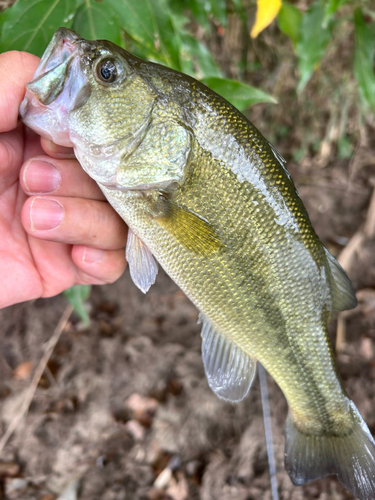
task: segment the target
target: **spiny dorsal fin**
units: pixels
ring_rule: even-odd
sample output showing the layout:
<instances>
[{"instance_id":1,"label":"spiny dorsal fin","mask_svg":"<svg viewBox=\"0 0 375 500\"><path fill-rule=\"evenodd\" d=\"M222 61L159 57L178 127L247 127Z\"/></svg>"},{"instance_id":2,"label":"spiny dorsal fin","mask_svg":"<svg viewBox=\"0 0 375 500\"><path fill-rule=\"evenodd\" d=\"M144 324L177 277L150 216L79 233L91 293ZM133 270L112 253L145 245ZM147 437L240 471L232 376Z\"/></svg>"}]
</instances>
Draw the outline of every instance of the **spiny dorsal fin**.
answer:
<instances>
[{"instance_id":1,"label":"spiny dorsal fin","mask_svg":"<svg viewBox=\"0 0 375 500\"><path fill-rule=\"evenodd\" d=\"M269 144L269 145L275 157L282 166L284 167L286 163L286 161L284 158L274 146L270 143Z\"/></svg>"},{"instance_id":2,"label":"spiny dorsal fin","mask_svg":"<svg viewBox=\"0 0 375 500\"><path fill-rule=\"evenodd\" d=\"M155 282L158 271L158 267L152 254L148 248L139 237L135 235L129 227L126 251L126 258L128 262L131 276L134 283L143 293L146 293Z\"/></svg>"},{"instance_id":3,"label":"spiny dorsal fin","mask_svg":"<svg viewBox=\"0 0 375 500\"><path fill-rule=\"evenodd\" d=\"M205 219L186 208L180 206L166 199L163 199L164 210L162 215L156 218L159 223L168 229L180 243L191 251L203 255L210 255L216 252L224 246L215 230Z\"/></svg>"},{"instance_id":4,"label":"spiny dorsal fin","mask_svg":"<svg viewBox=\"0 0 375 500\"><path fill-rule=\"evenodd\" d=\"M332 276L332 280L330 283L332 292L333 308L334 313L356 307L357 301L352 283L343 269L333 256L325 249Z\"/></svg>"},{"instance_id":5,"label":"spiny dorsal fin","mask_svg":"<svg viewBox=\"0 0 375 500\"><path fill-rule=\"evenodd\" d=\"M209 320L201 313L198 321L204 324L203 325L201 334L202 338L202 354L205 371L210 388L222 399L233 402L240 402L248 393L253 381L256 369L256 360L250 357L231 341L218 332Z\"/></svg>"}]
</instances>

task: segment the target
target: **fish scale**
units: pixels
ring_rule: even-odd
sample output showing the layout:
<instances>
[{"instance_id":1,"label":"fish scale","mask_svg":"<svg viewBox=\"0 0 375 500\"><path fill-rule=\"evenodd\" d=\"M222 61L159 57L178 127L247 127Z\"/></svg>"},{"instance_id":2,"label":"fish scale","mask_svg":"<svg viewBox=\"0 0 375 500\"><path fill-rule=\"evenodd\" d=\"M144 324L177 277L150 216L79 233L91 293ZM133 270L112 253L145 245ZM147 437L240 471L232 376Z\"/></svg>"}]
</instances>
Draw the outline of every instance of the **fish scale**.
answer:
<instances>
[{"instance_id":1,"label":"fish scale","mask_svg":"<svg viewBox=\"0 0 375 500\"><path fill-rule=\"evenodd\" d=\"M42 59L19 111L26 125L59 144L72 146L84 170L96 181L111 204L130 227L127 249L130 271L134 283L145 293L157 277L154 257L201 311L203 360L209 385L218 396L233 402L243 399L251 387L257 359L263 364L282 389L290 408L286 425L285 466L293 483L299 485L335 473L343 485L361 500L375 500L375 443L364 421L342 386L328 337L327 324L334 312L355 307L356 301L351 283L343 270L318 239L281 156L246 118L222 98L192 78L156 64L143 61L107 41L85 41L72 31L62 28L56 32ZM101 63L107 68L104 76L100 71ZM65 64L59 66L59 53Z\"/></svg>"}]
</instances>

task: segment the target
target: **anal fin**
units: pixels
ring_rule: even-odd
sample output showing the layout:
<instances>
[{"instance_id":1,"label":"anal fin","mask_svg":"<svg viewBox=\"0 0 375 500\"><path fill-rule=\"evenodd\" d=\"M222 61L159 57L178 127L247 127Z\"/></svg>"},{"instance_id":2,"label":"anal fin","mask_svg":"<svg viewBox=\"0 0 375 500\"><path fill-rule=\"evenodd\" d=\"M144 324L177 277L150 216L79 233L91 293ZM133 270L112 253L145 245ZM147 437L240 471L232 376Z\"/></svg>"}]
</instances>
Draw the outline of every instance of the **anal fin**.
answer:
<instances>
[{"instance_id":1,"label":"anal fin","mask_svg":"<svg viewBox=\"0 0 375 500\"><path fill-rule=\"evenodd\" d=\"M155 281L158 272L158 268L155 260L151 252L138 236L135 235L129 227L126 251L126 258L128 262L131 276L134 283L143 293L146 293Z\"/></svg>"},{"instance_id":2,"label":"anal fin","mask_svg":"<svg viewBox=\"0 0 375 500\"><path fill-rule=\"evenodd\" d=\"M203 325L201 334L202 338L202 354L205 371L210 388L222 399L233 402L239 402L248 394L254 378L256 370L256 360L250 357L235 344L230 340L221 334L204 315L200 314L199 320Z\"/></svg>"}]
</instances>

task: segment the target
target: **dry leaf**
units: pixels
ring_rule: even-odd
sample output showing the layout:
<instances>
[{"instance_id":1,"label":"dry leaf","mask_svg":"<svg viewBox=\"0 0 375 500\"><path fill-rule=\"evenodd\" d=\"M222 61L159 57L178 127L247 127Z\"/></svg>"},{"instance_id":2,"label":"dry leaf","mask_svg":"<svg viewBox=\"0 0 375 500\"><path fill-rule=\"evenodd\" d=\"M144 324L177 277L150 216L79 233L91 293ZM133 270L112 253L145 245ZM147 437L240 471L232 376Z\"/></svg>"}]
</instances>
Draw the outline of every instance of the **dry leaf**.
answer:
<instances>
[{"instance_id":1,"label":"dry leaf","mask_svg":"<svg viewBox=\"0 0 375 500\"><path fill-rule=\"evenodd\" d=\"M13 373L13 377L16 379L21 380L25 380L29 378L31 374L33 368L33 364L31 361L27 361L20 364L14 369Z\"/></svg>"}]
</instances>

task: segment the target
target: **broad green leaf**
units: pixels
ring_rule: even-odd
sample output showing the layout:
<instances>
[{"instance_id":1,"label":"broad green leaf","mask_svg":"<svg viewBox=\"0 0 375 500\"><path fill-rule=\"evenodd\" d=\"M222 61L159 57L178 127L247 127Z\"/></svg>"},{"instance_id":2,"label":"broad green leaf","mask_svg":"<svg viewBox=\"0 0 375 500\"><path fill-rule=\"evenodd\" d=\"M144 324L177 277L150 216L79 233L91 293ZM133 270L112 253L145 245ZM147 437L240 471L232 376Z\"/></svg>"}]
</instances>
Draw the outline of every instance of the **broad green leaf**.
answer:
<instances>
[{"instance_id":1,"label":"broad green leaf","mask_svg":"<svg viewBox=\"0 0 375 500\"><path fill-rule=\"evenodd\" d=\"M264 30L277 16L282 4L281 0L257 0L257 8L255 22L253 26L250 34L252 38L256 38L260 32Z\"/></svg>"},{"instance_id":2,"label":"broad green leaf","mask_svg":"<svg viewBox=\"0 0 375 500\"><path fill-rule=\"evenodd\" d=\"M300 31L302 19L302 14L299 9L292 5L284 1L280 10L277 18L279 29L284 33L292 40L293 44L297 43L300 37Z\"/></svg>"},{"instance_id":3,"label":"broad green leaf","mask_svg":"<svg viewBox=\"0 0 375 500\"><path fill-rule=\"evenodd\" d=\"M206 31L210 31L211 25L209 18L209 14L211 13L211 5L209 1L203 0L190 0L186 6L186 7L190 9L195 19ZM177 2L172 2L175 3Z\"/></svg>"},{"instance_id":4,"label":"broad green leaf","mask_svg":"<svg viewBox=\"0 0 375 500\"><path fill-rule=\"evenodd\" d=\"M153 9L157 26L156 39L161 51L163 55L168 57L167 64L174 69L181 71L180 53L181 47L180 30L175 24L175 20L169 8L166 0L152 0Z\"/></svg>"},{"instance_id":5,"label":"broad green leaf","mask_svg":"<svg viewBox=\"0 0 375 500\"><path fill-rule=\"evenodd\" d=\"M118 13L119 19L119 23L129 37L133 40L140 50L142 56L146 58L156 60L176 69L180 69L179 52L179 37L174 28L171 17L171 12L165 0L107 0Z\"/></svg>"},{"instance_id":6,"label":"broad green leaf","mask_svg":"<svg viewBox=\"0 0 375 500\"><path fill-rule=\"evenodd\" d=\"M0 12L0 41L1 39L2 32L3 26L3 24L4 12Z\"/></svg>"},{"instance_id":7,"label":"broad green leaf","mask_svg":"<svg viewBox=\"0 0 375 500\"><path fill-rule=\"evenodd\" d=\"M222 77L221 73L207 48L193 37L189 34L182 34L183 48L181 56L182 71L196 78L205 78L211 76Z\"/></svg>"},{"instance_id":8,"label":"broad green leaf","mask_svg":"<svg viewBox=\"0 0 375 500\"><path fill-rule=\"evenodd\" d=\"M361 10L357 8L354 13L355 37L354 73L358 83L360 96L365 106L375 109L375 77L373 68L374 62L375 34L375 29L371 30L371 27L366 25ZM375 23L372 23L374 29L375 27Z\"/></svg>"},{"instance_id":9,"label":"broad green leaf","mask_svg":"<svg viewBox=\"0 0 375 500\"><path fill-rule=\"evenodd\" d=\"M185 5L191 12L198 23L204 28L209 31L211 28L210 18L211 16L217 20L222 26L226 26L227 22L227 6L225 0L185 0Z\"/></svg>"},{"instance_id":10,"label":"broad green leaf","mask_svg":"<svg viewBox=\"0 0 375 500\"><path fill-rule=\"evenodd\" d=\"M324 15L324 4L323 0L317 0L310 8L302 18L300 38L296 49L299 60L299 67L301 78L296 91L300 92L303 90L324 54L327 46L331 38L331 31L330 26L324 27L322 26Z\"/></svg>"},{"instance_id":11,"label":"broad green leaf","mask_svg":"<svg viewBox=\"0 0 375 500\"><path fill-rule=\"evenodd\" d=\"M337 10L349 1L347 0L329 0L326 2L325 9L323 22L323 26L327 26L329 22L332 18Z\"/></svg>"},{"instance_id":12,"label":"broad green leaf","mask_svg":"<svg viewBox=\"0 0 375 500\"><path fill-rule=\"evenodd\" d=\"M85 305L85 301L89 298L91 291L92 287L89 285L75 285L63 293L67 299L72 305L82 321L87 325L91 322L90 321Z\"/></svg>"},{"instance_id":13,"label":"broad green leaf","mask_svg":"<svg viewBox=\"0 0 375 500\"><path fill-rule=\"evenodd\" d=\"M237 11L242 11L244 9L243 2L242 0L231 0L231 2L232 2L234 6Z\"/></svg>"},{"instance_id":14,"label":"broad green leaf","mask_svg":"<svg viewBox=\"0 0 375 500\"><path fill-rule=\"evenodd\" d=\"M0 45L0 52L11 50L20 50L30 52L36 55L41 56L52 37L56 29L62 26L71 27L73 14L76 8L76 4L75 0L18 0L13 6L5 10L2 14L2 33Z\"/></svg>"},{"instance_id":15,"label":"broad green leaf","mask_svg":"<svg viewBox=\"0 0 375 500\"><path fill-rule=\"evenodd\" d=\"M78 8L73 20L73 29L84 38L91 40L104 39L109 40L121 46L121 28L118 17L118 13L112 7L110 3L106 0L94 1L96 0L85 0L82 5Z\"/></svg>"},{"instance_id":16,"label":"broad green leaf","mask_svg":"<svg viewBox=\"0 0 375 500\"><path fill-rule=\"evenodd\" d=\"M226 1L224 0L209 0L210 5L210 9L213 15L219 22L222 26L226 26L227 22L227 10Z\"/></svg>"},{"instance_id":17,"label":"broad green leaf","mask_svg":"<svg viewBox=\"0 0 375 500\"><path fill-rule=\"evenodd\" d=\"M261 90L240 82L233 80L215 77L208 78L205 78L201 80L204 84L223 97L241 111L254 104L259 103L277 103L276 99Z\"/></svg>"}]
</instances>

